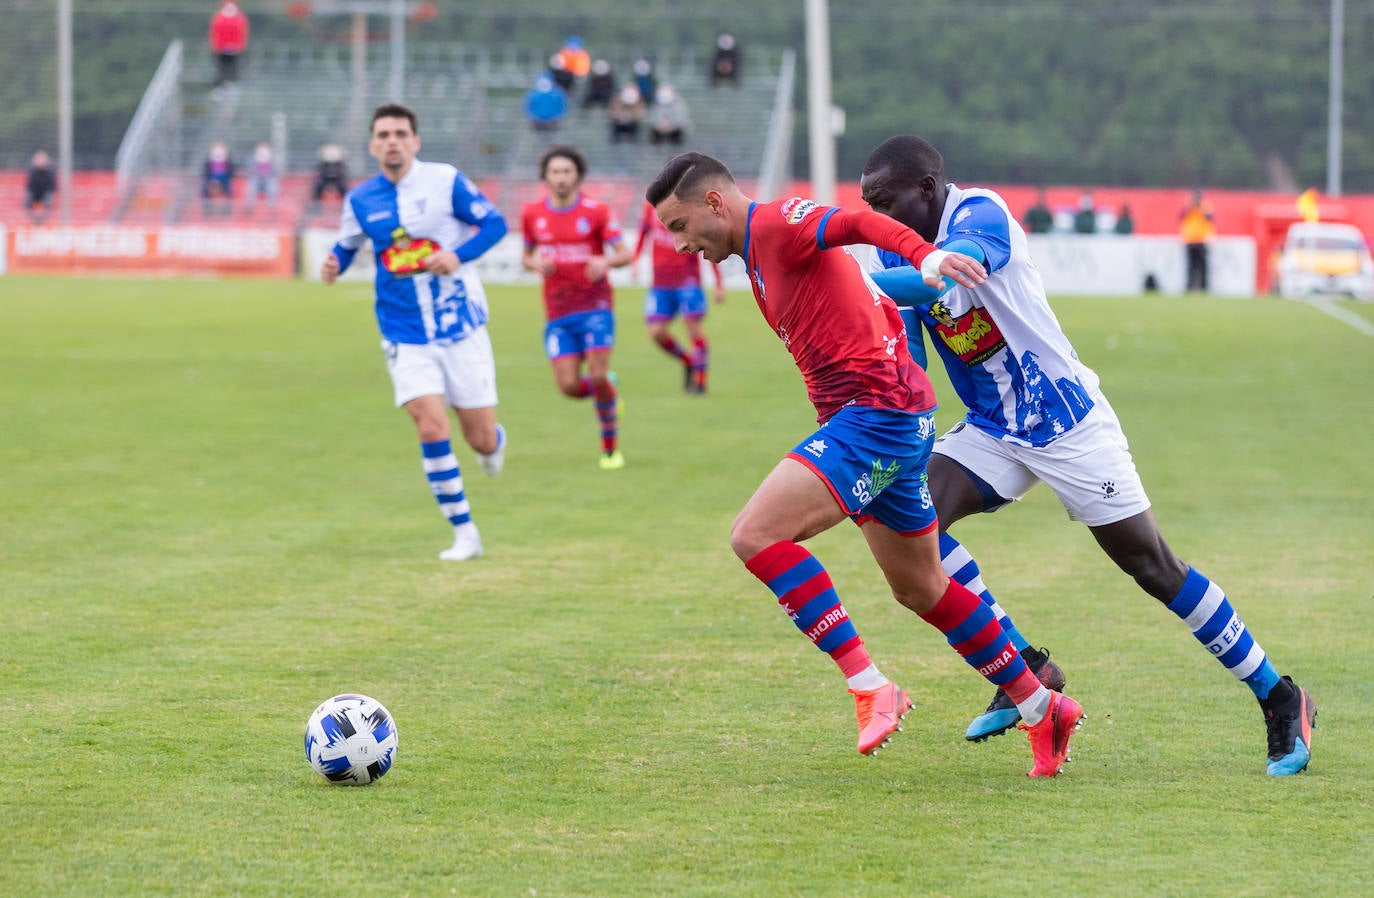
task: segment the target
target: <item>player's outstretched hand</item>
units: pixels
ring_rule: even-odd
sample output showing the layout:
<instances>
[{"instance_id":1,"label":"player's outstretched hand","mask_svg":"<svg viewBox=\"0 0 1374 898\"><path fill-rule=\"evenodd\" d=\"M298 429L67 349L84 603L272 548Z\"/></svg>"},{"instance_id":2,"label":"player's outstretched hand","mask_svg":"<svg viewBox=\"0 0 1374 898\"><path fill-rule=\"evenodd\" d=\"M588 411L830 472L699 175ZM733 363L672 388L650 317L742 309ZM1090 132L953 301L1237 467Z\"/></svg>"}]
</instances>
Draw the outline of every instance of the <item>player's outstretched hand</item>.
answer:
<instances>
[{"instance_id":1,"label":"player's outstretched hand","mask_svg":"<svg viewBox=\"0 0 1374 898\"><path fill-rule=\"evenodd\" d=\"M431 254L424 259L423 265L428 272L439 275L450 275L456 272L460 266L460 261L454 252L438 251Z\"/></svg>"},{"instance_id":2,"label":"player's outstretched hand","mask_svg":"<svg viewBox=\"0 0 1374 898\"><path fill-rule=\"evenodd\" d=\"M332 284L336 281L340 271L339 261L337 257L333 252L329 252L326 256L322 264L320 274L321 280L326 284Z\"/></svg>"},{"instance_id":3,"label":"player's outstretched hand","mask_svg":"<svg viewBox=\"0 0 1374 898\"><path fill-rule=\"evenodd\" d=\"M943 277L948 277L964 287L975 287L985 282L988 275L982 264L972 257L959 253L953 253L937 250L926 257L920 266L920 270L926 283L933 288L941 288Z\"/></svg>"}]
</instances>

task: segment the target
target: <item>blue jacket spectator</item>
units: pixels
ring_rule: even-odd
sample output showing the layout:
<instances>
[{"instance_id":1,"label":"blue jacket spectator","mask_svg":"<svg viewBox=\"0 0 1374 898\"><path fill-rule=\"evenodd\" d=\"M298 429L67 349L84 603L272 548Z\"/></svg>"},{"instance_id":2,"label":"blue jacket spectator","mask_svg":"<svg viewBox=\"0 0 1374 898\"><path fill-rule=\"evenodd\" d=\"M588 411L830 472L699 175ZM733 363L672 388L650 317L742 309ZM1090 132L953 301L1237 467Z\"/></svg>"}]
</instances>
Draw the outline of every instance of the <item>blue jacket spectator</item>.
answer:
<instances>
[{"instance_id":1,"label":"blue jacket spectator","mask_svg":"<svg viewBox=\"0 0 1374 898\"><path fill-rule=\"evenodd\" d=\"M557 129L561 120L567 115L569 100L567 93L555 83L552 76L545 71L536 77L534 85L526 94L524 100L524 111L535 129L541 131L553 131Z\"/></svg>"}]
</instances>

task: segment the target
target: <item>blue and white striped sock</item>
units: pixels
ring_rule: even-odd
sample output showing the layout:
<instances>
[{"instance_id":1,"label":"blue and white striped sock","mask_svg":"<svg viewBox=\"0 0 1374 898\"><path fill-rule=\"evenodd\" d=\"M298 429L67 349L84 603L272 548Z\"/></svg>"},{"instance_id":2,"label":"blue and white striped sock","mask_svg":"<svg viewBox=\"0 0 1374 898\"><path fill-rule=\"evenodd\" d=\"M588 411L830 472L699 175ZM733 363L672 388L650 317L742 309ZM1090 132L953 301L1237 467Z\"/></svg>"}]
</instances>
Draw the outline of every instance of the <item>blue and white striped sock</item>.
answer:
<instances>
[{"instance_id":1,"label":"blue and white striped sock","mask_svg":"<svg viewBox=\"0 0 1374 898\"><path fill-rule=\"evenodd\" d=\"M1271 689L1279 680L1279 676L1269 661L1265 652L1253 638L1219 586L1191 567L1178 595L1168 604L1167 608L1184 621L1198 641L1229 671L1248 686L1259 700L1267 698Z\"/></svg>"},{"instance_id":2,"label":"blue and white striped sock","mask_svg":"<svg viewBox=\"0 0 1374 898\"><path fill-rule=\"evenodd\" d=\"M442 512L455 527L471 522L470 506L466 498L459 466L448 439L421 443L424 468L432 491Z\"/></svg>"},{"instance_id":3,"label":"blue and white striped sock","mask_svg":"<svg viewBox=\"0 0 1374 898\"><path fill-rule=\"evenodd\" d=\"M979 567L966 548L949 534L944 533L939 536L942 565L946 575L978 596L993 612L1004 632L1018 651L1028 649L1031 645L1017 629L1009 616L1000 606L982 581Z\"/></svg>"}]
</instances>

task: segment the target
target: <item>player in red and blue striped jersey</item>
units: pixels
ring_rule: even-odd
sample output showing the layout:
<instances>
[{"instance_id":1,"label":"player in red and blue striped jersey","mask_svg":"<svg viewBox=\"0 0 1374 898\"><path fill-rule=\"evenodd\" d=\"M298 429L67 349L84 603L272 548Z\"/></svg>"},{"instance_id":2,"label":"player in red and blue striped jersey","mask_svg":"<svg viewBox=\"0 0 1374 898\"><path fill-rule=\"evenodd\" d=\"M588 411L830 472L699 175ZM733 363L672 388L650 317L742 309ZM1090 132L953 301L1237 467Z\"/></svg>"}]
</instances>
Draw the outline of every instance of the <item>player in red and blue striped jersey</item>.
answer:
<instances>
[{"instance_id":1,"label":"player in red and blue striped jersey","mask_svg":"<svg viewBox=\"0 0 1374 898\"><path fill-rule=\"evenodd\" d=\"M687 153L670 160L645 193L681 253L701 253L712 263L737 254L744 260L759 309L801 371L821 426L779 461L740 512L732 527L731 546L748 570L769 587L796 626L839 666L856 701L860 753L870 754L888 741L912 706L910 697L876 667L822 564L799 543L849 518L858 524L897 601L940 630L966 662L1011 697L1030 728L1034 776L1055 776L1067 757L1069 737L1083 715L1077 702L1040 684L982 600L946 575L941 566L935 514L925 483L925 469L935 434L933 388L908 351L903 323L895 305L876 289L845 246L868 243L900 253L936 283L942 274L971 287L984 280L983 266L963 255L940 251L909 229L877 214L822 206L802 198L756 204L743 194L724 164L702 153Z\"/></svg>"},{"instance_id":2,"label":"player in red and blue striped jersey","mask_svg":"<svg viewBox=\"0 0 1374 898\"><path fill-rule=\"evenodd\" d=\"M884 290L920 314L968 415L936 443L929 468L931 490L943 529L971 514L993 511L1021 498L1042 480L1054 490L1072 519L1084 523L1110 559L1185 624L1205 649L1257 696L1266 723L1269 775L1291 775L1308 767L1316 710L1306 691L1278 673L1218 585L1175 555L1164 540L1117 418L1101 389L1097 375L1081 362L1050 307L1024 231L996 192L946 183L942 156L919 136L903 135L884 141L867 160L861 183L865 202L945 249L968 253L986 265L990 277L976 288L950 283L935 289L892 253L879 253L884 271L873 275ZM1015 722L1015 710L999 696L970 726L968 739ZM971 565L971 557L946 533L946 568ZM990 592L983 600L995 608Z\"/></svg>"},{"instance_id":3,"label":"player in red and blue striped jersey","mask_svg":"<svg viewBox=\"0 0 1374 898\"><path fill-rule=\"evenodd\" d=\"M546 353L551 362L557 386L566 397L582 399L592 396L601 429L602 453L598 463L603 470L623 469L624 459L618 448L619 397L614 377L610 370L610 357L614 342L613 290L607 277L610 268L627 266L633 259L611 207L583 195L581 185L587 169L584 156L574 147L556 146L546 152L540 162L541 177L549 191L546 199L525 205L522 216L525 245L523 266L544 276L543 293L547 322L544 337Z\"/></svg>"},{"instance_id":4,"label":"player in red and blue striped jersey","mask_svg":"<svg viewBox=\"0 0 1374 898\"><path fill-rule=\"evenodd\" d=\"M649 337L665 352L682 363L684 371L684 388L688 393L701 394L706 391L708 375L709 343L703 328L703 320L707 313L707 303L701 280L701 255L680 254L675 249L673 236L663 227L652 207L646 203L639 229L639 239L633 256L638 259L647 243L652 246L652 283L645 296L644 315ZM669 330L670 323L678 314L682 317L691 345L690 351L677 342ZM715 280L714 299L717 304L724 302L726 296L720 266L708 262Z\"/></svg>"}]
</instances>

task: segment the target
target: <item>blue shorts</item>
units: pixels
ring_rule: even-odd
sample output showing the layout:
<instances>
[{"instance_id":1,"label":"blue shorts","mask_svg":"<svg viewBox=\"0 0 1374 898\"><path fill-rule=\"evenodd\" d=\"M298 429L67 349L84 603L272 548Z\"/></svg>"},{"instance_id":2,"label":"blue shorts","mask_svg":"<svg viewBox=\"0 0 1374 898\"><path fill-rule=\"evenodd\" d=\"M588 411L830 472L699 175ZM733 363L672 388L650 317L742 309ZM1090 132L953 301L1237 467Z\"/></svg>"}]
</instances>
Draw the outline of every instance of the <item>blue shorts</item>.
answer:
<instances>
[{"instance_id":1,"label":"blue shorts","mask_svg":"<svg viewBox=\"0 0 1374 898\"><path fill-rule=\"evenodd\" d=\"M644 315L646 322L652 323L670 320L680 313L685 318L700 318L705 316L707 311L706 295L700 286L693 287L669 288L651 287L646 294L644 304Z\"/></svg>"},{"instance_id":2,"label":"blue shorts","mask_svg":"<svg viewBox=\"0 0 1374 898\"><path fill-rule=\"evenodd\" d=\"M827 486L835 500L857 525L874 520L901 534L911 536L930 531L938 525L935 509L927 485L926 469L936 434L933 412L913 413L853 406L843 408L788 454L815 472Z\"/></svg>"},{"instance_id":3,"label":"blue shorts","mask_svg":"<svg viewBox=\"0 0 1374 898\"><path fill-rule=\"evenodd\" d=\"M544 342L547 357L551 360L567 355L582 354L595 350L610 350L614 344L615 320L611 310L597 310L566 315L548 322L544 334Z\"/></svg>"}]
</instances>

